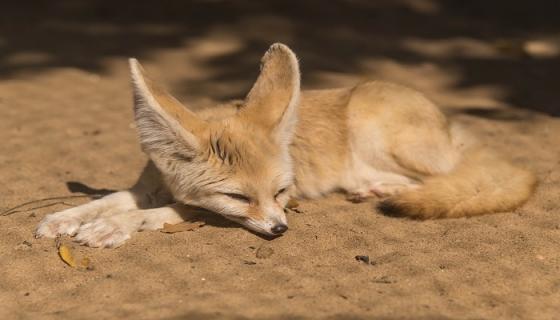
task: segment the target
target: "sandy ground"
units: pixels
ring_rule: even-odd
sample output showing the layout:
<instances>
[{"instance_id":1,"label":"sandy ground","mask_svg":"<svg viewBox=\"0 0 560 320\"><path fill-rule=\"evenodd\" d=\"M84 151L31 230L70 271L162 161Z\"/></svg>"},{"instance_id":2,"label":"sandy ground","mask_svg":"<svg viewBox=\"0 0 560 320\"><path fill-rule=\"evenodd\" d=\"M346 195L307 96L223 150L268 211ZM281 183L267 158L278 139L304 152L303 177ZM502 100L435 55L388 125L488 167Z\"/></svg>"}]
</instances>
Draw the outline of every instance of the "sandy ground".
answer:
<instances>
[{"instance_id":1,"label":"sandy ground","mask_svg":"<svg viewBox=\"0 0 560 320\"><path fill-rule=\"evenodd\" d=\"M164 2L158 7L124 1L109 6L108 2L61 1L54 4L38 1L33 7L3 5L0 33L0 212L30 200L126 188L133 183L146 160L138 147L132 116L126 57L135 55L185 103L200 108L230 97L242 97L258 72L258 58L272 41L285 41L299 54L306 88L350 85L367 78L392 80L421 90L442 106L452 119L464 124L487 144L538 175L540 184L530 202L516 211L474 218L419 222L382 216L374 210L374 203L350 204L340 195L300 203L302 212L289 214L290 231L270 242L217 217L208 217L208 225L195 231L172 234L140 232L121 248L109 250L74 246L74 253L90 258L95 270L79 271L66 266L58 257L53 239L33 239L32 230L46 214L88 201L82 198L45 201L25 206L23 211L0 217L0 319L306 319L557 319L560 314L560 202L560 127L558 95L558 57L532 57L519 49L527 41L560 35L552 1L536 8L496 3L492 8L477 0L455 7L436 1L334 1L328 5L308 2L290 5L278 0L265 5L216 1ZM255 257L260 246L272 248L273 254L266 259ZM355 255L369 255L372 265L354 260Z\"/></svg>"}]
</instances>

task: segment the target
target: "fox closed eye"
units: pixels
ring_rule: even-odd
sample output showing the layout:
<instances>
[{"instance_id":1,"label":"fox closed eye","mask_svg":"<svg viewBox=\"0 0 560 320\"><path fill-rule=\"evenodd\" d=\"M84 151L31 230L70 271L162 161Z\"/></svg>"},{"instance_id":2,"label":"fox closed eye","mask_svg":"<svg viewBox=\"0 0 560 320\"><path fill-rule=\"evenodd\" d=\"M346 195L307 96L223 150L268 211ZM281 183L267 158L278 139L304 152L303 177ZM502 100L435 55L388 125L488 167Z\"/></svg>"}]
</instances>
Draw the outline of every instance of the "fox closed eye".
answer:
<instances>
[{"instance_id":1,"label":"fox closed eye","mask_svg":"<svg viewBox=\"0 0 560 320\"><path fill-rule=\"evenodd\" d=\"M277 197L284 193L287 189L288 188L280 188L282 189L278 190L274 197L276 198Z\"/></svg>"},{"instance_id":2,"label":"fox closed eye","mask_svg":"<svg viewBox=\"0 0 560 320\"><path fill-rule=\"evenodd\" d=\"M244 195L235 193L220 193L223 195L227 196L231 198L242 202L249 203L251 202L251 199L248 197Z\"/></svg>"}]
</instances>

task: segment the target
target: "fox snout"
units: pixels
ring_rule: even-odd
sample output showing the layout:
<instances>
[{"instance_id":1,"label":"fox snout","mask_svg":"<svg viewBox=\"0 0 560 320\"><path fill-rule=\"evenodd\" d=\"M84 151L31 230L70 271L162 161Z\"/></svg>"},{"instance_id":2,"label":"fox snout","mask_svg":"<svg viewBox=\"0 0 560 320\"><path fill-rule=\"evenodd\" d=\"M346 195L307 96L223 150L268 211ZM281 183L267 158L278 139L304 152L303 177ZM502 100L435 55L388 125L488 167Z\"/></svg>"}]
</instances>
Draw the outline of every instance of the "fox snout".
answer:
<instances>
[{"instance_id":1,"label":"fox snout","mask_svg":"<svg viewBox=\"0 0 560 320\"><path fill-rule=\"evenodd\" d=\"M279 235L283 233L288 230L288 226L286 224L280 223L278 224L277 224L271 228L271 232L276 235Z\"/></svg>"},{"instance_id":2,"label":"fox snout","mask_svg":"<svg viewBox=\"0 0 560 320\"><path fill-rule=\"evenodd\" d=\"M282 234L288 230L287 219L284 210L281 206L275 204L263 210L265 223L268 232L273 235L278 235Z\"/></svg>"},{"instance_id":3,"label":"fox snout","mask_svg":"<svg viewBox=\"0 0 560 320\"><path fill-rule=\"evenodd\" d=\"M288 226L286 222L275 221L273 222L269 221L255 220L250 218L243 220L233 219L229 217L231 219L242 224L249 229L258 233L270 236L277 236L282 234L288 230Z\"/></svg>"},{"instance_id":4,"label":"fox snout","mask_svg":"<svg viewBox=\"0 0 560 320\"><path fill-rule=\"evenodd\" d=\"M252 230L257 232L263 234L271 236L278 236L282 234L288 230L288 225L284 222L272 222L260 221L250 220L249 223L246 223L245 226Z\"/></svg>"},{"instance_id":5,"label":"fox snout","mask_svg":"<svg viewBox=\"0 0 560 320\"><path fill-rule=\"evenodd\" d=\"M276 236L282 234L288 230L288 226L286 216L283 209L279 206L265 208L261 207L249 213L241 223L253 231L270 236Z\"/></svg>"}]
</instances>

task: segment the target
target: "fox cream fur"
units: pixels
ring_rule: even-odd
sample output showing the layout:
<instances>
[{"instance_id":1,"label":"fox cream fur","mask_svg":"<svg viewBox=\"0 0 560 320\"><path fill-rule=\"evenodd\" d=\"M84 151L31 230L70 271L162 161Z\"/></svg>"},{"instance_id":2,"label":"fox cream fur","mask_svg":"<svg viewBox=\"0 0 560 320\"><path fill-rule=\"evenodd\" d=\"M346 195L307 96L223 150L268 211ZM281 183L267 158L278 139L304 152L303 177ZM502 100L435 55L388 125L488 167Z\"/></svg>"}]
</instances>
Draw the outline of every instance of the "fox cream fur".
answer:
<instances>
[{"instance_id":1,"label":"fox cream fur","mask_svg":"<svg viewBox=\"0 0 560 320\"><path fill-rule=\"evenodd\" d=\"M359 201L369 197L381 197L377 208L386 214L425 219L468 216L511 210L523 204L529 197L536 183L534 175L479 147L460 127L449 123L437 107L420 93L398 85L374 81L347 88L311 91L300 91L300 75L297 57L286 45L273 44L261 60L261 73L245 99L195 113L174 98L147 76L135 58L130 60L134 101L134 108L140 143L150 160L136 185L131 188L75 208L49 215L40 223L36 232L37 236L53 237L59 234L73 235L77 241L90 246L112 247L120 245L136 231L161 228L164 223L179 223L187 214L187 205L203 207L265 235L277 235L286 231L288 226L284 208L290 197L317 198L336 191L346 192L350 200Z\"/></svg>"}]
</instances>

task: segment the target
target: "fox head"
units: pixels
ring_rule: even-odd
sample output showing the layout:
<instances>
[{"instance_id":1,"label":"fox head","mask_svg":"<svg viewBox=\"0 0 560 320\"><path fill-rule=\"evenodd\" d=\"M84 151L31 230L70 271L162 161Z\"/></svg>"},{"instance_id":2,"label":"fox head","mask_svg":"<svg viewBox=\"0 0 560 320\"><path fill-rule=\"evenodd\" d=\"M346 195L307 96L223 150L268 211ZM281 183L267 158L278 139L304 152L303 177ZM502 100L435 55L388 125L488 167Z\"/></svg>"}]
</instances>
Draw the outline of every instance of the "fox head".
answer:
<instances>
[{"instance_id":1,"label":"fox head","mask_svg":"<svg viewBox=\"0 0 560 320\"><path fill-rule=\"evenodd\" d=\"M234 115L210 120L199 117L147 77L139 63L134 59L130 59L130 64L134 96L134 112L141 146L161 172L176 200L188 204L206 208L261 234L272 235L280 234L288 230L284 208L293 190L294 176L289 147L294 133L300 89L300 76L297 58L287 46L274 43L262 58L260 75L242 104Z\"/></svg>"}]
</instances>

